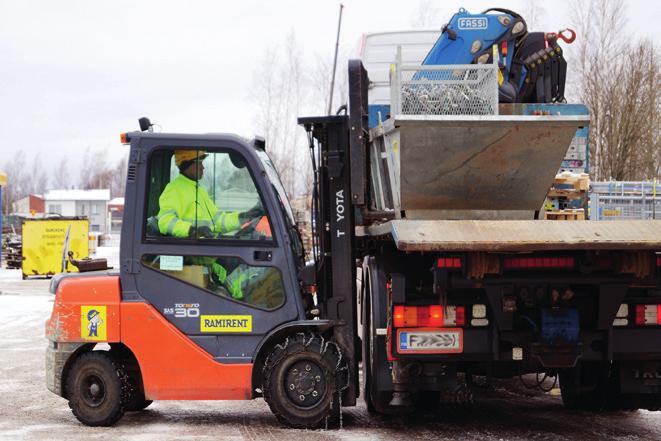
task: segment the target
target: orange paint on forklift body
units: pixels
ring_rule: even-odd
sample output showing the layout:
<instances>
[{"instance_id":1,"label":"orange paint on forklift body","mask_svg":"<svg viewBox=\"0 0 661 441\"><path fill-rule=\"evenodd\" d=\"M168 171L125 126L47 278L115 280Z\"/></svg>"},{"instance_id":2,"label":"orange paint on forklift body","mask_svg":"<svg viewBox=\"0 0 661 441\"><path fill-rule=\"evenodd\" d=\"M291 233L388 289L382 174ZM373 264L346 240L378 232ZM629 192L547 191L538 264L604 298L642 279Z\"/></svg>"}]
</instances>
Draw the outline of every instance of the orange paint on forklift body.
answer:
<instances>
[{"instance_id":1,"label":"orange paint on forklift body","mask_svg":"<svg viewBox=\"0 0 661 441\"><path fill-rule=\"evenodd\" d=\"M151 305L139 302L134 303L126 302L121 304L121 324L122 342L129 347L137 359L140 366L146 398L152 400L243 400L252 398L252 364L226 364L220 363L194 343L171 324Z\"/></svg>"},{"instance_id":2,"label":"orange paint on forklift body","mask_svg":"<svg viewBox=\"0 0 661 441\"><path fill-rule=\"evenodd\" d=\"M120 285L118 276L103 276L82 277L62 280L59 284L50 318L46 322L45 334L48 339L57 342L89 342L93 343L106 342L120 342ZM90 323L84 313L85 309L96 309L100 311L99 317L104 321L98 324L96 332L92 332L85 324Z\"/></svg>"},{"instance_id":3,"label":"orange paint on forklift body","mask_svg":"<svg viewBox=\"0 0 661 441\"><path fill-rule=\"evenodd\" d=\"M63 279L59 285L50 319L46 323L46 338L56 342L124 343L133 353L139 363L146 398L153 400L243 400L252 398L252 364L224 364L217 361L169 322L152 305L141 302L121 302L119 276L100 276ZM102 320L93 333L90 328L88 316L100 316ZM90 314L92 308L95 312Z\"/></svg>"}]
</instances>

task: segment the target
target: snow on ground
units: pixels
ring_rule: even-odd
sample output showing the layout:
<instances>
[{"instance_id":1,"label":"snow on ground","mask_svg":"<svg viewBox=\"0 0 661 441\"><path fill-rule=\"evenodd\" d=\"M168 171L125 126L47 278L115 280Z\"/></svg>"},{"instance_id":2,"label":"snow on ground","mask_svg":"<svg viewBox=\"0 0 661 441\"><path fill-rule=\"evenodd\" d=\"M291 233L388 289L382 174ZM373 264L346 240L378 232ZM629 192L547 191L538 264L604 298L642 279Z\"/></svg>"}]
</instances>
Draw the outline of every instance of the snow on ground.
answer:
<instances>
[{"instance_id":1,"label":"snow on ground","mask_svg":"<svg viewBox=\"0 0 661 441\"><path fill-rule=\"evenodd\" d=\"M110 266L118 270L119 266L119 245L115 245L111 246L99 246L94 254L89 257L96 258L106 258L109 266Z\"/></svg>"}]
</instances>

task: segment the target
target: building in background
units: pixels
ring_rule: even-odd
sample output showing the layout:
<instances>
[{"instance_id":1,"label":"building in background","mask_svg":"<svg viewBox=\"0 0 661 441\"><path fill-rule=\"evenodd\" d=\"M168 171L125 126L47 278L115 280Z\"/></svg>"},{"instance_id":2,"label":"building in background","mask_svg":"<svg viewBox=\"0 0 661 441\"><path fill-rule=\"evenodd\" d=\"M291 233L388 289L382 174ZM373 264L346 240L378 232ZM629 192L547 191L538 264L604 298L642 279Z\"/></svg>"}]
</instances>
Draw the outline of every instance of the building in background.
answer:
<instances>
[{"instance_id":1,"label":"building in background","mask_svg":"<svg viewBox=\"0 0 661 441\"><path fill-rule=\"evenodd\" d=\"M46 214L58 214L64 216L86 216L89 220L89 226L90 232L107 233L110 231L110 224L108 221L108 203L110 200L110 189L95 189L93 190L50 190L44 195L45 211Z\"/></svg>"},{"instance_id":2,"label":"building in background","mask_svg":"<svg viewBox=\"0 0 661 441\"><path fill-rule=\"evenodd\" d=\"M121 228L124 209L124 197L118 197L114 198L108 202L108 210L110 226L108 231L109 233L118 234L121 232Z\"/></svg>"},{"instance_id":3,"label":"building in background","mask_svg":"<svg viewBox=\"0 0 661 441\"><path fill-rule=\"evenodd\" d=\"M45 210L44 200L43 195L31 194L21 199L20 199L13 203L13 213L18 214L29 215L44 214Z\"/></svg>"}]
</instances>

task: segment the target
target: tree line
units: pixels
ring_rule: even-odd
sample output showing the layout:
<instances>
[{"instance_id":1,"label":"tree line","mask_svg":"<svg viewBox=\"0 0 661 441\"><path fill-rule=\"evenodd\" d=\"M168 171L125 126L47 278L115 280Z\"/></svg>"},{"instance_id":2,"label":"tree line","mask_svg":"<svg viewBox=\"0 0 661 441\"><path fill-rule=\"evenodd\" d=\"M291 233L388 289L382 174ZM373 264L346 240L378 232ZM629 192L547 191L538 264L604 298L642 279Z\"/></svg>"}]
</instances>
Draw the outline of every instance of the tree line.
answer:
<instances>
[{"instance_id":1,"label":"tree line","mask_svg":"<svg viewBox=\"0 0 661 441\"><path fill-rule=\"evenodd\" d=\"M650 39L632 39L630 33L626 32L626 8L623 0L596 0L584 1L574 0L573 6L575 25L580 37L570 62L570 69L576 69L581 101L590 109L591 117L589 142L591 174L592 180L615 180L632 181L658 179L661 175L661 146L659 138L661 95L661 82L658 47Z\"/></svg>"}]
</instances>

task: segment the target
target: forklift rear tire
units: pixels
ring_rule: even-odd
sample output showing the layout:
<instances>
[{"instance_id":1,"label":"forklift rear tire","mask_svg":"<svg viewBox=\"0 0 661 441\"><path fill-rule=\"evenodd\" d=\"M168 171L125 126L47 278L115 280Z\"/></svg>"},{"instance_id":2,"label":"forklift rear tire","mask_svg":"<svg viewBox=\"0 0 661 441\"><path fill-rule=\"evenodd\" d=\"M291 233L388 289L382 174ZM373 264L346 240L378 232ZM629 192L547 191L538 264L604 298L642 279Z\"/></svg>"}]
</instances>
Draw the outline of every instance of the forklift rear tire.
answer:
<instances>
[{"instance_id":1,"label":"forklift rear tire","mask_svg":"<svg viewBox=\"0 0 661 441\"><path fill-rule=\"evenodd\" d=\"M123 393L126 377L121 365L118 365L106 351L92 351L81 355L73 364L66 379L66 389L70 407L73 413L79 421L88 426L111 426L123 416L124 412Z\"/></svg>"},{"instance_id":2,"label":"forklift rear tire","mask_svg":"<svg viewBox=\"0 0 661 441\"><path fill-rule=\"evenodd\" d=\"M276 345L266 361L263 372L263 390L264 398L273 413L280 422L291 427L309 429L319 428L330 421L334 422L335 416L339 416L340 411L338 385L345 376L340 374L348 371L337 346L333 343L326 342L318 335L300 333L290 337L280 344Z\"/></svg>"}]
</instances>

